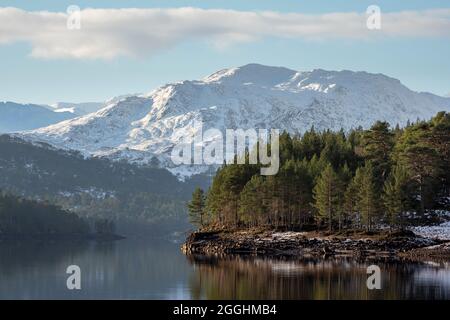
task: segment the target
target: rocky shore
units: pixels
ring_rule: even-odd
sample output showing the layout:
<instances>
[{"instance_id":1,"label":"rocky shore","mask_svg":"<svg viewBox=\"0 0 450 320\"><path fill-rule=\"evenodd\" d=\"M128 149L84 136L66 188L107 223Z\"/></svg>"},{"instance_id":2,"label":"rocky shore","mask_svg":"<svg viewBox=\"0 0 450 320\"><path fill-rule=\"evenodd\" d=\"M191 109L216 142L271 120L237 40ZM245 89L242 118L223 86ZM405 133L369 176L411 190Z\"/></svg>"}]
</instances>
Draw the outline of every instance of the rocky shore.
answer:
<instances>
[{"instance_id":1,"label":"rocky shore","mask_svg":"<svg viewBox=\"0 0 450 320\"><path fill-rule=\"evenodd\" d=\"M213 231L195 232L190 235L182 247L182 251L186 254L219 255L236 254L278 256L316 257L337 256L353 256L359 258L367 258L371 257L423 259L435 257L446 260L450 260L450 242L448 241L419 236L410 231L392 233L386 232L371 234L367 233L351 234L329 234L317 232L280 232L264 230L235 230L233 231Z\"/></svg>"}]
</instances>

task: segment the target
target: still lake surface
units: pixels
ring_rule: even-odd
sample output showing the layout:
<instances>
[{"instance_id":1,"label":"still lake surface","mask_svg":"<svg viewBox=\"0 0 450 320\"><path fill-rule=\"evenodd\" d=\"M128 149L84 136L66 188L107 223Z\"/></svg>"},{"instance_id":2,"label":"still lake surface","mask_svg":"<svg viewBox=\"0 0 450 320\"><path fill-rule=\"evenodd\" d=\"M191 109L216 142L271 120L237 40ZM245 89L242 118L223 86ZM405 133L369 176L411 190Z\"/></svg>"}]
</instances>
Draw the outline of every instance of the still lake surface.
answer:
<instances>
[{"instance_id":1,"label":"still lake surface","mask_svg":"<svg viewBox=\"0 0 450 320\"><path fill-rule=\"evenodd\" d=\"M180 251L180 244L160 241L128 239L112 243L87 242L75 244L62 243L0 244L0 299L204 299L450 299L450 263L378 263L382 272L382 290L368 290L366 286L366 267L371 264L342 259L312 260L287 260L244 257L218 259L186 257ZM78 265L81 269L81 290L69 291L66 286L66 268L70 265Z\"/></svg>"}]
</instances>

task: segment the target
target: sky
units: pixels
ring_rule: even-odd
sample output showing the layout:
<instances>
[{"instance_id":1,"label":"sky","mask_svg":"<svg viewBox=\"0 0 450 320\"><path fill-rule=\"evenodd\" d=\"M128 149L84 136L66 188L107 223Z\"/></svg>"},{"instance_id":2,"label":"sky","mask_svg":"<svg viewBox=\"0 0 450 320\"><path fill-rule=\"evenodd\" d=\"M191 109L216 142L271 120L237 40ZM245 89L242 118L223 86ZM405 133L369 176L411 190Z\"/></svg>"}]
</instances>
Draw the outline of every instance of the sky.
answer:
<instances>
[{"instance_id":1,"label":"sky","mask_svg":"<svg viewBox=\"0 0 450 320\"><path fill-rule=\"evenodd\" d=\"M148 92L165 83L183 80L200 79L218 70L253 63L286 67L301 71L316 69L365 71L384 74L398 79L412 90L430 92L440 95L450 94L450 1L389 0L385 1L345 0L340 1L276 0L202 0L180 1L171 0L129 1L39 1L0 0L0 101L49 104L59 101L79 102L100 101L123 94ZM381 30L369 30L366 26L367 8L375 3L381 10ZM67 28L67 20L74 16L66 13L70 4L80 7L80 29Z\"/></svg>"}]
</instances>

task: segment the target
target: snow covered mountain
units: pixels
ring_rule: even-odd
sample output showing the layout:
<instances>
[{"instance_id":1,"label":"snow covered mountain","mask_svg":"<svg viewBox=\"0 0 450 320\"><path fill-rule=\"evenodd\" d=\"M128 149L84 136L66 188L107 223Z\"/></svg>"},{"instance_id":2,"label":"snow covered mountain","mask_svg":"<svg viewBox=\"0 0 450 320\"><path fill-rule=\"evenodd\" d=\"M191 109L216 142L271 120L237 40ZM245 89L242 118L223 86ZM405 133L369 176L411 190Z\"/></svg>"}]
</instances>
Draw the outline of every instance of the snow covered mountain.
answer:
<instances>
[{"instance_id":1,"label":"snow covered mountain","mask_svg":"<svg viewBox=\"0 0 450 320\"><path fill-rule=\"evenodd\" d=\"M52 104L48 106L52 111L59 112L68 112L73 114L73 117L83 116L97 111L109 104L111 104L128 97L140 95L136 93L137 94L129 94L117 96L111 98L103 102L84 102L80 103L64 102L59 102Z\"/></svg>"},{"instance_id":2,"label":"snow covered mountain","mask_svg":"<svg viewBox=\"0 0 450 320\"><path fill-rule=\"evenodd\" d=\"M102 108L105 104L104 102L93 102L79 103L61 102L57 102L57 103L50 105L50 107L53 111L58 112L67 112L71 113L75 116L80 116L95 112Z\"/></svg>"},{"instance_id":3,"label":"snow covered mountain","mask_svg":"<svg viewBox=\"0 0 450 320\"><path fill-rule=\"evenodd\" d=\"M105 156L115 159L126 159L133 162L146 163L157 158L162 165L171 168L172 172L185 175L203 171L208 167L175 168L169 157L173 146L198 129L193 126L195 121L203 121L203 129L216 128L223 132L228 128L276 128L294 133L301 133L313 126L317 129L349 129L359 126L368 127L377 120L385 120L393 124L405 124L408 120L427 119L442 110L450 111L450 99L430 94L411 91L398 80L379 74L372 74L364 72L315 70L307 72L300 72L280 67L272 67L250 64L242 67L221 70L201 80L179 82L165 85L147 94L126 96L109 102L105 107L94 113L21 134L27 139L43 141L60 148L76 149L89 156Z\"/></svg>"},{"instance_id":4,"label":"snow covered mountain","mask_svg":"<svg viewBox=\"0 0 450 320\"><path fill-rule=\"evenodd\" d=\"M0 102L0 133L4 133L35 129L48 126L74 117L74 115L68 112L55 112L44 106L32 104L20 104L7 101L9 102Z\"/></svg>"}]
</instances>

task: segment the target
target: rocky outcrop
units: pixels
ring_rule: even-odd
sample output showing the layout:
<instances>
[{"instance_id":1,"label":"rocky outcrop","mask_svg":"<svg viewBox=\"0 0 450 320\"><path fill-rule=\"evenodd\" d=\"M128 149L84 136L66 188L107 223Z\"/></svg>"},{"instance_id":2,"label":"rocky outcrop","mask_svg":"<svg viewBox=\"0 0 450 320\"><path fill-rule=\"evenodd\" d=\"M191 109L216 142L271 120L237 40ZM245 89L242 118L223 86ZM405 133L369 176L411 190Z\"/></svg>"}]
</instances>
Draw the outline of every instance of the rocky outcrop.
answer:
<instances>
[{"instance_id":1,"label":"rocky outcrop","mask_svg":"<svg viewBox=\"0 0 450 320\"><path fill-rule=\"evenodd\" d=\"M402 253L412 252L417 249L440 245L442 241L417 236L412 233L389 234L373 236L353 236L349 237L341 236L323 236L316 234L297 232L281 232L265 231L261 232L245 231L237 231L231 232L220 231L216 232L193 232L182 246L182 251L187 254L221 255L226 254L242 254L276 256L331 256L344 255L360 257L378 256L391 257L397 256Z\"/></svg>"}]
</instances>

